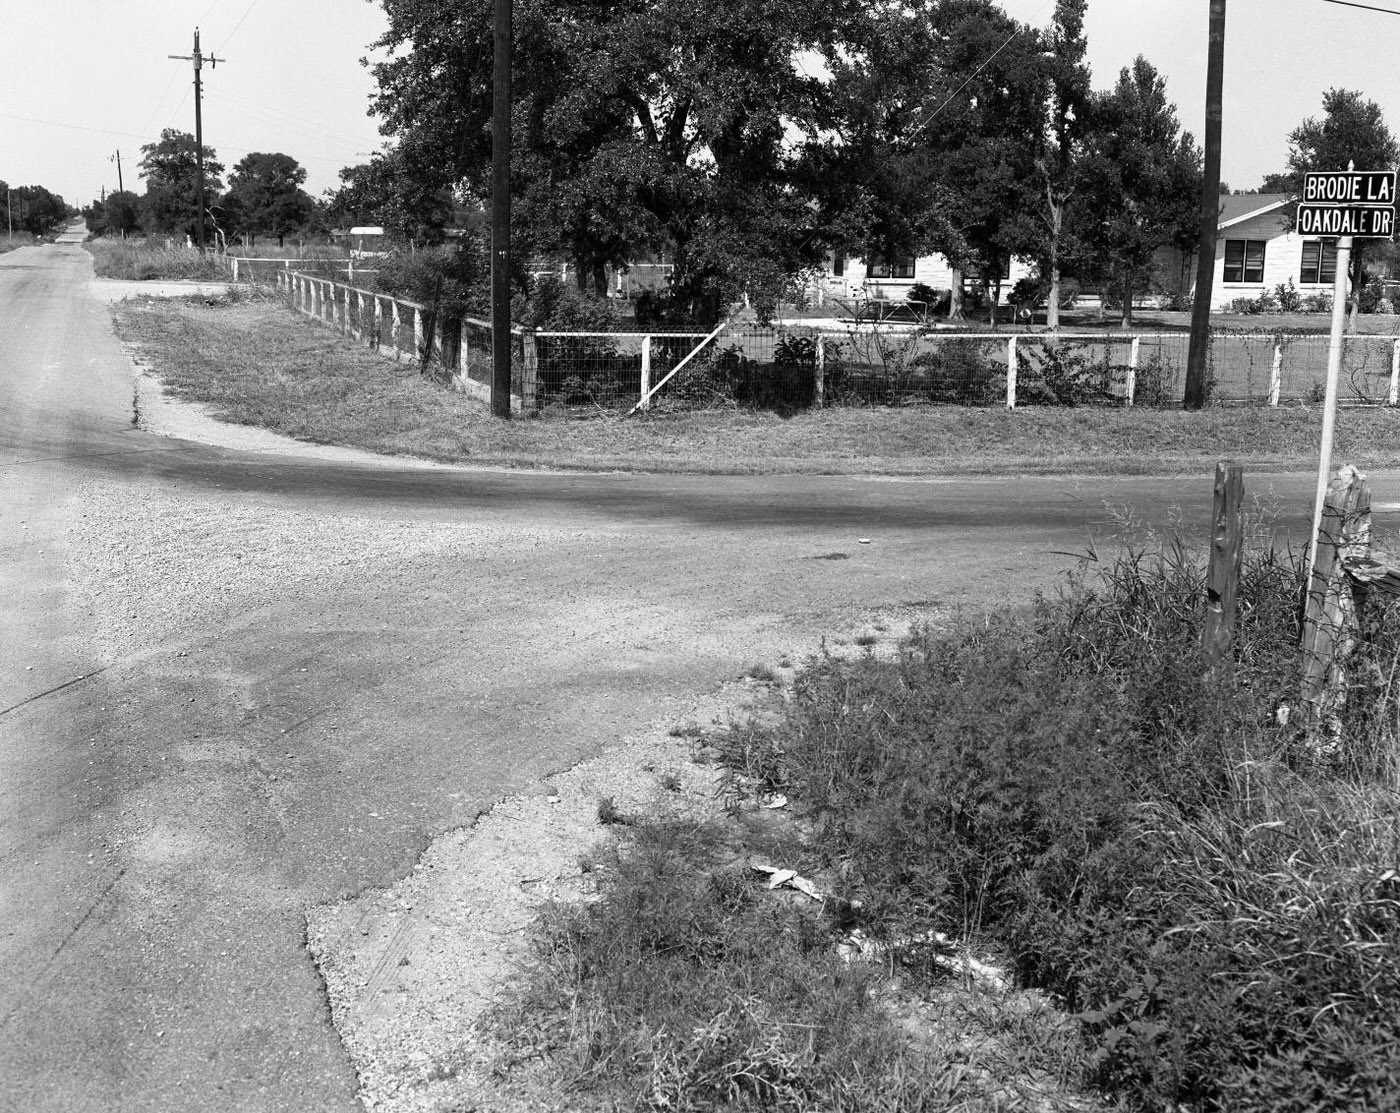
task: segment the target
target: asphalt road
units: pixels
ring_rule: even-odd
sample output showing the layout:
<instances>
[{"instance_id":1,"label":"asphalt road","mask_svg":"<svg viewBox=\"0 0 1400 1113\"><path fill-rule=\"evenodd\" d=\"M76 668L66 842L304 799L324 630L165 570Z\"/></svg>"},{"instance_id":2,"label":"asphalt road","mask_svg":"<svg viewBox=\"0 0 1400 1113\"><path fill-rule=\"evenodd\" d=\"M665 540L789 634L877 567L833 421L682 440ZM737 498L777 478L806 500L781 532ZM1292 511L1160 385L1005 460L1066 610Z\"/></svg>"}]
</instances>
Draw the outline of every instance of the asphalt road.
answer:
<instances>
[{"instance_id":1,"label":"asphalt road","mask_svg":"<svg viewBox=\"0 0 1400 1113\"><path fill-rule=\"evenodd\" d=\"M1055 579L1106 525L1105 503L1161 523L1175 506L1187 532L1204 532L1212 477L920 481L805 477L747 478L511 473L317 461L226 450L154 436L133 426L132 370L87 282L91 267L81 247L61 244L0 255L0 1097L2 1110L354 1110L354 1082L302 943L304 907L400 878L434 835L469 822L504 794L537 791L543 779L776 653L809 651L823 634L854 630L879 608L969 605L1020 598ZM1304 521L1312 480L1304 474L1270 481L1284 529Z\"/></svg>"}]
</instances>

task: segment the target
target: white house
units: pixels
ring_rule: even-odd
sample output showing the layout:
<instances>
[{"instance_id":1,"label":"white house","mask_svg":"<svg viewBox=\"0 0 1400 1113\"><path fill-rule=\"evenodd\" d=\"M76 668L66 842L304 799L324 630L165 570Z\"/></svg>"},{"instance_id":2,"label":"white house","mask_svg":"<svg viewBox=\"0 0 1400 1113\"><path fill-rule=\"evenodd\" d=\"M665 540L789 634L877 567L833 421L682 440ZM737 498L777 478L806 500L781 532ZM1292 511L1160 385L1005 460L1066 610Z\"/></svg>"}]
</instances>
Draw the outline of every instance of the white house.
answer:
<instances>
[{"instance_id":1,"label":"white house","mask_svg":"<svg viewBox=\"0 0 1400 1113\"><path fill-rule=\"evenodd\" d=\"M827 257L825 272L819 276L814 293L819 305L828 298L901 301L905 299L915 284L922 284L945 294L952 289L952 267L942 255L902 256L887 260L868 260L838 253ZM1016 281L1030 272L1031 265L1021 260L1013 260L1001 275L1001 302L1005 304ZM964 272L964 288L969 288L977 282L978 275Z\"/></svg>"},{"instance_id":2,"label":"white house","mask_svg":"<svg viewBox=\"0 0 1400 1113\"><path fill-rule=\"evenodd\" d=\"M1288 194L1243 194L1222 196L1211 303L1212 310L1219 310L1238 298L1255 298L1291 281L1301 296L1332 293L1336 266L1336 240L1301 236L1288 230L1286 209L1291 199ZM1194 289L1194 266L1188 268L1190 288Z\"/></svg>"}]
</instances>

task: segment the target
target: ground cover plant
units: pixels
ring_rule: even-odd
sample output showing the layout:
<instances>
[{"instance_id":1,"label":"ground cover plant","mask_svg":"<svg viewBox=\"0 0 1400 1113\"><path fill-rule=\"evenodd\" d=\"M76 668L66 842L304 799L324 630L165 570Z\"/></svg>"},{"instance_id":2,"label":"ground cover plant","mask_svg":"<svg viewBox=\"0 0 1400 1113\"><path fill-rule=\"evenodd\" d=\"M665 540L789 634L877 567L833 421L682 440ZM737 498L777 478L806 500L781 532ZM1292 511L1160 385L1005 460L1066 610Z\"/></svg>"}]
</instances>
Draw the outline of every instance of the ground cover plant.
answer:
<instances>
[{"instance_id":1,"label":"ground cover plant","mask_svg":"<svg viewBox=\"0 0 1400 1113\"><path fill-rule=\"evenodd\" d=\"M553 909L537 929L535 959L505 1013L515 1054L543 1058L568 1087L636 1109L976 1109L987 1091L948 1091L949 1074L887 1028L888 978L933 1000L949 991L941 932L1001 958L1021 984L1045 991L1075 1023L1076 1039L1042 1042L1041 1073L1096 1087L1108 1102L1145 1110L1379 1110L1400 1108L1400 722L1400 616L1394 603L1370 602L1339 748L1318 747L1286 710L1295 702L1300 569L1291 556L1258 549L1246 560L1233 671L1206 687L1198 647L1205 579L1200 564L1178 544L1092 568L1026 610L997 612L947 633L916 632L892 658L819 656L801 671L779 723L737 726L715 742L730 770L729 798L783 793L801 818L784 858L828 892L818 915L764 903L719 837L665 825L628 827L628 839L605 856L597 901ZM832 962L836 942L856 929L884 944L884 970ZM1084 1107L1043 1093L1023 1108ZM864 1099L839 1086L845 1076L859 1078Z\"/></svg>"},{"instance_id":2,"label":"ground cover plant","mask_svg":"<svg viewBox=\"0 0 1400 1113\"><path fill-rule=\"evenodd\" d=\"M625 417L597 410L595 419L496 421L481 403L425 381L414 363L395 364L292 314L275 298L243 294L230 298L126 301L115 307L117 330L177 397L210 404L226 421L259 425L316 443L335 443L447 461L651 471L703 471L733 474L833 473L872 474L1145 474L1213 467L1224 444L1254 471L1290 470L1315 455L1321 424L1320 406L1296 404L1278 407L1212 407L1203 412L1093 407L915 407L806 410L794 413L726 406L696 410L665 410ZM1337 458L1364 458L1373 468L1400 466L1400 413L1383 407L1343 411L1338 423Z\"/></svg>"},{"instance_id":3,"label":"ground cover plant","mask_svg":"<svg viewBox=\"0 0 1400 1113\"><path fill-rule=\"evenodd\" d=\"M1400 818L1395 807L1400 623L1393 605L1371 608L1365 663L1355 671L1341 756L1321 759L1286 713L1296 691L1298 568L1275 553L1254 553L1241 584L1241 630L1234 672L1217 687L1204 686L1198 649L1204 573L1183 549L1173 546L1157 554L1131 553L1097 579L1080 580L1021 616L997 615L951 638L924 633L906 644L896 661L822 659L801 677L786 724L734 740L729 756L768 790L792 794L810 811L820 861L846 880L841 896L862 901L870 929L897 940L934 928L980 940L1005 954L1023 983L1045 989L1081 1022L1089 1056L1088 1079L1137 1107L1247 1110L1396 1108L1400 1079Z\"/></svg>"},{"instance_id":4,"label":"ground cover plant","mask_svg":"<svg viewBox=\"0 0 1400 1113\"><path fill-rule=\"evenodd\" d=\"M87 241L84 245L93 256L95 274L99 277L132 280L220 280L229 277L225 265L214 254L201 255L196 249L183 246L177 239L169 237L156 237L148 239L113 240L103 239Z\"/></svg>"}]
</instances>

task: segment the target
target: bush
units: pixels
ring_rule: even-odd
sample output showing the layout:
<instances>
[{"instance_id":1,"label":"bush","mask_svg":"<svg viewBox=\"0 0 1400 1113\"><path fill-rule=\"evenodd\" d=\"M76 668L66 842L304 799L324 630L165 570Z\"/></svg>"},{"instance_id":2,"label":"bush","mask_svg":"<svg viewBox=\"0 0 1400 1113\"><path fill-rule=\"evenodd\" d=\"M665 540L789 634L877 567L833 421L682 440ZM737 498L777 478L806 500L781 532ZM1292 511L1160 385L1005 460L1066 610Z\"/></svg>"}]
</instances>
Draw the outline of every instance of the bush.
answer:
<instances>
[{"instance_id":1,"label":"bush","mask_svg":"<svg viewBox=\"0 0 1400 1113\"><path fill-rule=\"evenodd\" d=\"M1035 350L1023 344L1017 348L1018 373L1017 384L1017 401L1027 404L1037 404L1071 406L1121 401L1112 390L1115 379L1124 374L1127 369L1110 363L1106 354L1101 360L1093 360L1083 345L1047 343Z\"/></svg>"},{"instance_id":2,"label":"bush","mask_svg":"<svg viewBox=\"0 0 1400 1113\"><path fill-rule=\"evenodd\" d=\"M1278 284L1274 290L1274 297L1281 312L1297 312L1301 307L1302 299L1290 276L1285 284Z\"/></svg>"},{"instance_id":3,"label":"bush","mask_svg":"<svg viewBox=\"0 0 1400 1113\"><path fill-rule=\"evenodd\" d=\"M1080 578L1023 614L1002 613L945 638L923 632L905 644L897 661L819 659L800 677L783 727L735 730L726 744L727 758L770 790L786 792L821 820L814 839L822 861L846 880L841 896L862 900L867 931L897 937L929 930L984 934L1009 953L1021 981L1052 993L1083 1025L1096 1082L1140 1109L1341 1110L1393 1108L1400 1084L1400 825L1392 803L1396 769L1395 671L1400 657L1400 619L1394 606L1372 608L1346 712L1347 760L1322 765L1275 713L1295 692L1301 568L1272 552L1254 553L1244 564L1234 669L1215 686L1203 685L1199 647L1205 573L1179 545L1129 554L1096 579Z\"/></svg>"}]
</instances>

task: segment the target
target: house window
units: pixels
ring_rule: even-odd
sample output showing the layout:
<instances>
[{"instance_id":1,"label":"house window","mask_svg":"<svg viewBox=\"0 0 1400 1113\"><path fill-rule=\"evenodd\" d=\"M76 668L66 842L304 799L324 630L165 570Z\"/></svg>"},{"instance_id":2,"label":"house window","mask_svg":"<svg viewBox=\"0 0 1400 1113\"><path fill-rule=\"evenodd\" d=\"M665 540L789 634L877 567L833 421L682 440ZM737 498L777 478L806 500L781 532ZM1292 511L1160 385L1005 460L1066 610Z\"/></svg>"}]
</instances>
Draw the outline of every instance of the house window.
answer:
<instances>
[{"instance_id":1,"label":"house window","mask_svg":"<svg viewBox=\"0 0 1400 1113\"><path fill-rule=\"evenodd\" d=\"M962 271L964 286L972 286L985 280L990 283L999 278L1004 281L1010 279L1010 269L1011 261L1009 255L999 261L999 268L984 268L980 263L969 263Z\"/></svg>"},{"instance_id":2,"label":"house window","mask_svg":"<svg viewBox=\"0 0 1400 1113\"><path fill-rule=\"evenodd\" d=\"M1302 245L1302 257L1299 283L1334 283L1336 274L1337 246L1335 241L1305 240Z\"/></svg>"},{"instance_id":3,"label":"house window","mask_svg":"<svg viewBox=\"0 0 1400 1113\"><path fill-rule=\"evenodd\" d=\"M887 261L878 259L872 260L868 270L868 277L875 279L913 279L915 275L915 258L911 256L906 256Z\"/></svg>"},{"instance_id":4,"label":"house window","mask_svg":"<svg viewBox=\"0 0 1400 1113\"><path fill-rule=\"evenodd\" d=\"M832 266L832 275L836 277L842 277L844 273L845 255L839 252L833 255Z\"/></svg>"},{"instance_id":5,"label":"house window","mask_svg":"<svg viewBox=\"0 0 1400 1113\"><path fill-rule=\"evenodd\" d=\"M1226 240L1223 281L1227 283L1263 283L1266 242L1259 240Z\"/></svg>"}]
</instances>

